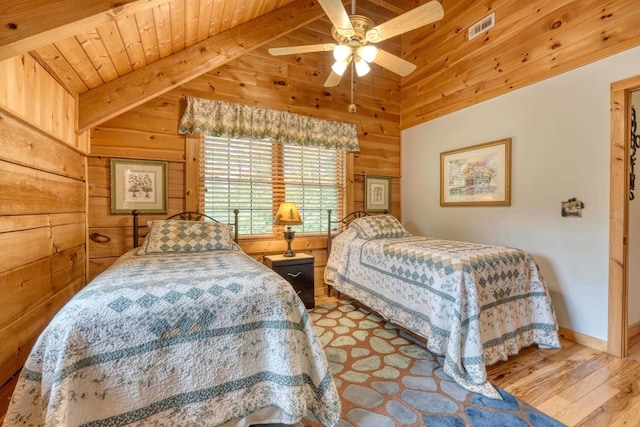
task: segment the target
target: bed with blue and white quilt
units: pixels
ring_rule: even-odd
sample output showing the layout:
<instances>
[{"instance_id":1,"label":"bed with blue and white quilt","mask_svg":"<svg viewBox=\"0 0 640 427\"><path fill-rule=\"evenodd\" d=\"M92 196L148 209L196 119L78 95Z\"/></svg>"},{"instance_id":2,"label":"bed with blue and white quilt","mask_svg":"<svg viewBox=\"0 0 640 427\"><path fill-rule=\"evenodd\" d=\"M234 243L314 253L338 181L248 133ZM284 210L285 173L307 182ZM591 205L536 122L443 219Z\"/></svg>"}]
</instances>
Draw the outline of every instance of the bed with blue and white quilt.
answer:
<instances>
[{"instance_id":1,"label":"bed with blue and white quilt","mask_svg":"<svg viewBox=\"0 0 640 427\"><path fill-rule=\"evenodd\" d=\"M189 426L247 426L260 423L296 424L302 417L313 415L324 426L337 426L341 405L325 355L303 304L287 281L240 250L227 232L202 231L202 225L179 223L153 225L144 245L125 254L68 302L39 337L22 371L4 422L4 426L120 426L124 425Z\"/></svg>"},{"instance_id":2,"label":"bed with blue and white quilt","mask_svg":"<svg viewBox=\"0 0 640 427\"><path fill-rule=\"evenodd\" d=\"M325 271L325 281L339 292L346 294L376 311L390 321L425 339L430 351L445 358L444 371L467 389L500 400L500 396L487 379L486 367L518 353L520 349L535 344L542 348L560 348L558 327L548 291L533 257L524 251L512 248L447 240L411 235L395 217L388 215L378 215L354 219L348 228L332 240L330 256Z\"/></svg>"}]
</instances>

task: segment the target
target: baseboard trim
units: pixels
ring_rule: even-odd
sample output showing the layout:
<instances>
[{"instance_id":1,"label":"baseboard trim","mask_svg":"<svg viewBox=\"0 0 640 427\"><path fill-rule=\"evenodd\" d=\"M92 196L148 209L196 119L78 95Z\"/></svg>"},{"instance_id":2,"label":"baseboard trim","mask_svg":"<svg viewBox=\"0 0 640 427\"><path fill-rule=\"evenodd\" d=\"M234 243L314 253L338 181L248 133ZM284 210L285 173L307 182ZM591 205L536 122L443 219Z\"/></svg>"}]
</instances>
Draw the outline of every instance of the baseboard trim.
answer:
<instances>
[{"instance_id":1,"label":"baseboard trim","mask_svg":"<svg viewBox=\"0 0 640 427\"><path fill-rule=\"evenodd\" d=\"M580 333L567 328L559 327L559 335L566 339L577 343L603 352L607 352L607 341L603 340Z\"/></svg>"},{"instance_id":2,"label":"baseboard trim","mask_svg":"<svg viewBox=\"0 0 640 427\"><path fill-rule=\"evenodd\" d=\"M631 338L635 336L640 334L640 321L628 326L628 338Z\"/></svg>"}]
</instances>

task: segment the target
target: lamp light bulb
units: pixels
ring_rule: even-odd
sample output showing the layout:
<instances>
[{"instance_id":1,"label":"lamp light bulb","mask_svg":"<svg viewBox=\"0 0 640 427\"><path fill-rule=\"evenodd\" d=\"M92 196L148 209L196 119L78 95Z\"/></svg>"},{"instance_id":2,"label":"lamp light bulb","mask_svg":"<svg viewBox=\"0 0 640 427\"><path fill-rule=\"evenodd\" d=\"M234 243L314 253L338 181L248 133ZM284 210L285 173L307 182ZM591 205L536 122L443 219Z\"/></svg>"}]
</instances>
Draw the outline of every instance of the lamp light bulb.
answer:
<instances>
[{"instance_id":1,"label":"lamp light bulb","mask_svg":"<svg viewBox=\"0 0 640 427\"><path fill-rule=\"evenodd\" d=\"M375 46L369 45L359 47L357 53L360 58L369 63L375 60L376 56L377 56L378 50Z\"/></svg>"},{"instance_id":2,"label":"lamp light bulb","mask_svg":"<svg viewBox=\"0 0 640 427\"><path fill-rule=\"evenodd\" d=\"M352 50L349 46L345 45L338 45L334 48L333 53L334 59L339 62L345 60L351 55L352 51Z\"/></svg>"},{"instance_id":3,"label":"lamp light bulb","mask_svg":"<svg viewBox=\"0 0 640 427\"><path fill-rule=\"evenodd\" d=\"M369 72L371 68L370 67L366 61L360 58L356 60L355 65L356 72L359 78L365 75Z\"/></svg>"},{"instance_id":4,"label":"lamp light bulb","mask_svg":"<svg viewBox=\"0 0 640 427\"><path fill-rule=\"evenodd\" d=\"M332 65L332 69L337 75L342 76L346 70L346 69L348 65L348 61L344 60L340 61L337 61Z\"/></svg>"}]
</instances>

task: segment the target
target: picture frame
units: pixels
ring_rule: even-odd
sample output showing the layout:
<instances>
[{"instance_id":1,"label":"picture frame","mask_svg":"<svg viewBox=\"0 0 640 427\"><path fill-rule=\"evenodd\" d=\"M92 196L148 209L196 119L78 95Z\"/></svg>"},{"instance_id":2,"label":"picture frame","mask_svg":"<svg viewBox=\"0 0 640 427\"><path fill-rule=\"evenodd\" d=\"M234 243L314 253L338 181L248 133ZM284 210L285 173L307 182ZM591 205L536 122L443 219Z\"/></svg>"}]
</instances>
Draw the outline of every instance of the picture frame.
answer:
<instances>
[{"instance_id":1,"label":"picture frame","mask_svg":"<svg viewBox=\"0 0 640 427\"><path fill-rule=\"evenodd\" d=\"M391 212L391 177L381 176L365 175L364 180L365 197L364 198L364 210L367 212Z\"/></svg>"},{"instance_id":2,"label":"picture frame","mask_svg":"<svg viewBox=\"0 0 640 427\"><path fill-rule=\"evenodd\" d=\"M499 140L440 153L440 206L511 206L511 138Z\"/></svg>"},{"instance_id":3,"label":"picture frame","mask_svg":"<svg viewBox=\"0 0 640 427\"><path fill-rule=\"evenodd\" d=\"M130 214L132 210L137 210L141 213L154 214L166 214L168 203L168 161L156 161L121 159L110 159L111 204L111 214Z\"/></svg>"}]
</instances>

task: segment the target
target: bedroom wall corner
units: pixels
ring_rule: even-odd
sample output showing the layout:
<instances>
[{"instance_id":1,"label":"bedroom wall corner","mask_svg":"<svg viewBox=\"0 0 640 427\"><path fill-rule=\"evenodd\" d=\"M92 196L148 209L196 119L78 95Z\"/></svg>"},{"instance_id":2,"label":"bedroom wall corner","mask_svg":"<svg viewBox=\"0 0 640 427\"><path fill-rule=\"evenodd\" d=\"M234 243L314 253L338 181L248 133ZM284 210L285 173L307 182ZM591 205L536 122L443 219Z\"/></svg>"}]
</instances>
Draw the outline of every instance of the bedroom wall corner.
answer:
<instances>
[{"instance_id":1,"label":"bedroom wall corner","mask_svg":"<svg viewBox=\"0 0 640 427\"><path fill-rule=\"evenodd\" d=\"M611 83L638 74L640 70L640 48L635 48L513 92L405 130L402 134L402 177L403 221L410 231L457 240L463 240L519 247L531 253L538 263L549 287L560 326L578 334L606 341L607 329L609 190L609 100ZM441 152L500 139L508 137L513 138L512 171L512 202L510 207L443 207L439 206ZM560 216L561 202L575 196L586 204L581 218L564 218Z\"/></svg>"}]
</instances>

